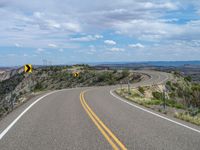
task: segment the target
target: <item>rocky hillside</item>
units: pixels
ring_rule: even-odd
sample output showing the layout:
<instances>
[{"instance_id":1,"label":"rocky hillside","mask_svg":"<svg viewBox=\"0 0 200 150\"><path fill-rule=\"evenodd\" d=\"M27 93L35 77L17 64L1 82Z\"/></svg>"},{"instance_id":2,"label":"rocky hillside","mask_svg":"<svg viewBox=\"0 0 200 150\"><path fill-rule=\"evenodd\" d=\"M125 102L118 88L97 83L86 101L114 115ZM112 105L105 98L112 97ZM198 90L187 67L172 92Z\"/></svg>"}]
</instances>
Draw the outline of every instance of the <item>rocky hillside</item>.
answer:
<instances>
[{"instance_id":1,"label":"rocky hillside","mask_svg":"<svg viewBox=\"0 0 200 150\"><path fill-rule=\"evenodd\" d=\"M0 69L0 82L10 78L17 74L19 74L23 72L23 68L14 69L12 68L2 68L4 69Z\"/></svg>"},{"instance_id":2,"label":"rocky hillside","mask_svg":"<svg viewBox=\"0 0 200 150\"><path fill-rule=\"evenodd\" d=\"M106 70L108 71L100 70L96 70L86 65L80 65L78 66L60 66L40 67L32 71L34 72L30 74L28 73L24 73L22 68L14 70L1 74L0 91L0 116L11 110L17 105L26 99L26 97L38 92L42 91L53 90L68 88L76 87L91 86L95 86L112 85L127 82L128 77L131 82L137 82L141 80L146 76L136 73L131 73L127 70L120 71L114 70ZM73 74L75 72L79 72L79 76L74 78Z\"/></svg>"}]
</instances>

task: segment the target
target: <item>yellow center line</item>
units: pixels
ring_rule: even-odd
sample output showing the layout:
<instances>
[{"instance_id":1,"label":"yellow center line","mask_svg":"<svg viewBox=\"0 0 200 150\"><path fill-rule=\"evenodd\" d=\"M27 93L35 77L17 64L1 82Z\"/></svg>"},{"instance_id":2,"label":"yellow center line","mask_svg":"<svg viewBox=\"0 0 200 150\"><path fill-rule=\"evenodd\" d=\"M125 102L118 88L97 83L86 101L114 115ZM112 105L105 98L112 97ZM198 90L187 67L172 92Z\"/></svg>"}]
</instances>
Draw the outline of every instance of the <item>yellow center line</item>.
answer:
<instances>
[{"instance_id":1,"label":"yellow center line","mask_svg":"<svg viewBox=\"0 0 200 150\"><path fill-rule=\"evenodd\" d=\"M81 96L80 95L80 100L83 107L89 116L100 131L106 139L110 144L114 150L119 150L117 146L116 147L116 143L115 145L114 143L109 137L106 133L98 123L87 109L83 102L83 100Z\"/></svg>"},{"instance_id":2,"label":"yellow center line","mask_svg":"<svg viewBox=\"0 0 200 150\"><path fill-rule=\"evenodd\" d=\"M112 138L118 145L122 150L127 150L127 149L122 143L111 131L99 118L92 110L86 102L84 98L84 93L86 92L81 92L80 96L80 100L83 107L89 116L90 117L97 127L101 132L113 148L113 149L117 150L118 149L116 145L115 145L111 139ZM110 138L107 134L107 132L110 136Z\"/></svg>"}]
</instances>

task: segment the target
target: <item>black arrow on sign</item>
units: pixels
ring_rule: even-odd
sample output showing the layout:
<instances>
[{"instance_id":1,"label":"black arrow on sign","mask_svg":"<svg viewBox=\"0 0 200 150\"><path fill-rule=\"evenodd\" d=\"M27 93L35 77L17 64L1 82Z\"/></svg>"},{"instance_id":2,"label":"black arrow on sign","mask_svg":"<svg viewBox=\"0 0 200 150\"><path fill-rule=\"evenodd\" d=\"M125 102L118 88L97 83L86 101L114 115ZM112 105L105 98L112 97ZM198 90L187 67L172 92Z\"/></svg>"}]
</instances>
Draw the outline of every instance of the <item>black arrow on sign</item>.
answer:
<instances>
[{"instance_id":1,"label":"black arrow on sign","mask_svg":"<svg viewBox=\"0 0 200 150\"><path fill-rule=\"evenodd\" d=\"M32 68L28 65L26 65L27 69L26 72L29 72L31 69Z\"/></svg>"}]
</instances>

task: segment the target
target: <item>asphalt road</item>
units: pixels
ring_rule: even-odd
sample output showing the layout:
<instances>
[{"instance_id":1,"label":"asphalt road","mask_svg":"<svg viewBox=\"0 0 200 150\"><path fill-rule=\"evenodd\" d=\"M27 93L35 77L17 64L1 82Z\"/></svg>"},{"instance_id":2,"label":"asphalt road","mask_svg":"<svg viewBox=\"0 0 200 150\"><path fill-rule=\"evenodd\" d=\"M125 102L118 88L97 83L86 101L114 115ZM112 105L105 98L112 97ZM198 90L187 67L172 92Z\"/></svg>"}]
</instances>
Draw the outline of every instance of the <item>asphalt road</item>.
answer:
<instances>
[{"instance_id":1,"label":"asphalt road","mask_svg":"<svg viewBox=\"0 0 200 150\"><path fill-rule=\"evenodd\" d=\"M32 99L25 104L15 110L0 121L0 150L83 150L94 150L119 149L142 150L200 150L200 128L191 124L153 112L152 111L137 105L128 103L118 98L111 91L118 86L106 86L108 87L84 88L68 89L48 94L50 95L39 96ZM168 74L159 72L146 71L151 77L150 79L133 85L132 86L146 85L165 82L172 77Z\"/></svg>"}]
</instances>

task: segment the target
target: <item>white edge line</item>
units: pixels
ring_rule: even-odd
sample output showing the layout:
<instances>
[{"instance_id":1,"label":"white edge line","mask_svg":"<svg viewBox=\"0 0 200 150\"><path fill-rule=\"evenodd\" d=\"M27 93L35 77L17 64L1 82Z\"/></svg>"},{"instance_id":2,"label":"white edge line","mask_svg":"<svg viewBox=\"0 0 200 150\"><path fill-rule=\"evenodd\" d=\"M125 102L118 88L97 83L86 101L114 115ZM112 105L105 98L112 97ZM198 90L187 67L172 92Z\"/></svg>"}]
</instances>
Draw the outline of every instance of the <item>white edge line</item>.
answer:
<instances>
[{"instance_id":1,"label":"white edge line","mask_svg":"<svg viewBox=\"0 0 200 150\"><path fill-rule=\"evenodd\" d=\"M9 126L6 126L8 127L4 129L0 134L0 141L7 133L17 122L25 113L37 103L44 98L54 93L67 90L80 89L78 88L72 88L70 89L66 89L53 91L44 95L36 100L27 107L16 119L9 124Z\"/></svg>"},{"instance_id":2,"label":"white edge line","mask_svg":"<svg viewBox=\"0 0 200 150\"><path fill-rule=\"evenodd\" d=\"M146 112L158 117L168 121L174 123L178 125L186 128L196 132L200 133L200 130L198 130L194 128L188 126L178 122L170 119L166 117L165 117L153 112L138 106L132 103L127 101L120 97L116 96L113 92L115 90L110 90L110 94L114 97L121 101L126 103L134 107Z\"/></svg>"}]
</instances>

